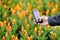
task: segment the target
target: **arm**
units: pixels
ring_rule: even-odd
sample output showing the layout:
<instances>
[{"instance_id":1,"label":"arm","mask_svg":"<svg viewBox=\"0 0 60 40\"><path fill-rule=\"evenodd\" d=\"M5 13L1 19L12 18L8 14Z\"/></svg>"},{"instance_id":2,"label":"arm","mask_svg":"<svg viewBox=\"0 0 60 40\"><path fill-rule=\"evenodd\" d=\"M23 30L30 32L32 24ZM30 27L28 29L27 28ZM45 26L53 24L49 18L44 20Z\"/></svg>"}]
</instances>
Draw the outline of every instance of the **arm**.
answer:
<instances>
[{"instance_id":1,"label":"arm","mask_svg":"<svg viewBox=\"0 0 60 40\"><path fill-rule=\"evenodd\" d=\"M53 26L58 25L60 25L60 14L58 15L53 17L49 17L48 20L49 25Z\"/></svg>"}]
</instances>

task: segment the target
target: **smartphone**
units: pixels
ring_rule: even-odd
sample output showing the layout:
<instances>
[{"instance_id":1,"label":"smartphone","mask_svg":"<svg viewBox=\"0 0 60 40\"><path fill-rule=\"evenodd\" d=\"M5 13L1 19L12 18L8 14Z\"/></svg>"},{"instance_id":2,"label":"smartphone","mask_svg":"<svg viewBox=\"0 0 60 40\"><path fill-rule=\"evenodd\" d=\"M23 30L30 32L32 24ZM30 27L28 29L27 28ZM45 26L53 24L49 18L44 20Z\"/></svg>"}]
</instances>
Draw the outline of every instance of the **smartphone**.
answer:
<instances>
[{"instance_id":1,"label":"smartphone","mask_svg":"<svg viewBox=\"0 0 60 40\"><path fill-rule=\"evenodd\" d=\"M39 10L33 10L32 12L35 19L36 23L42 23L42 21L40 21L40 14Z\"/></svg>"}]
</instances>

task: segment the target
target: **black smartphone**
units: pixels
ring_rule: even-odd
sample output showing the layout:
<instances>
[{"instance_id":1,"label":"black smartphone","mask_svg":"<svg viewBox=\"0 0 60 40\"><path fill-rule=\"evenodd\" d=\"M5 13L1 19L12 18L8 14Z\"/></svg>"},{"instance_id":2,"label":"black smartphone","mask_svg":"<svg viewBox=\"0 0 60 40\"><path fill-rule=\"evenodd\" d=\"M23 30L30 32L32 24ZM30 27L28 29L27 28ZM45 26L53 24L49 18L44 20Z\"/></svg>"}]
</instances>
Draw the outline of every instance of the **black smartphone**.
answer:
<instances>
[{"instance_id":1,"label":"black smartphone","mask_svg":"<svg viewBox=\"0 0 60 40\"><path fill-rule=\"evenodd\" d=\"M42 23L42 21L40 21L40 14L39 10L33 10L32 12L35 19L36 23Z\"/></svg>"}]
</instances>

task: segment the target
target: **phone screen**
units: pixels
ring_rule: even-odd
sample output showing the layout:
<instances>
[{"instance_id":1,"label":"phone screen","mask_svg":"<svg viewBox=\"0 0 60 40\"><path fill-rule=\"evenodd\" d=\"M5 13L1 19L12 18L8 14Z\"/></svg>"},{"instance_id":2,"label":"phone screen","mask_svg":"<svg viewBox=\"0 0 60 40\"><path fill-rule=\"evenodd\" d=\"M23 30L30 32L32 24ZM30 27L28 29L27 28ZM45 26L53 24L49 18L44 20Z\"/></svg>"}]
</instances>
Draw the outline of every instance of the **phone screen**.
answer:
<instances>
[{"instance_id":1,"label":"phone screen","mask_svg":"<svg viewBox=\"0 0 60 40\"><path fill-rule=\"evenodd\" d=\"M36 21L37 22L39 22L40 17L40 13L39 10L33 10L33 14Z\"/></svg>"}]
</instances>

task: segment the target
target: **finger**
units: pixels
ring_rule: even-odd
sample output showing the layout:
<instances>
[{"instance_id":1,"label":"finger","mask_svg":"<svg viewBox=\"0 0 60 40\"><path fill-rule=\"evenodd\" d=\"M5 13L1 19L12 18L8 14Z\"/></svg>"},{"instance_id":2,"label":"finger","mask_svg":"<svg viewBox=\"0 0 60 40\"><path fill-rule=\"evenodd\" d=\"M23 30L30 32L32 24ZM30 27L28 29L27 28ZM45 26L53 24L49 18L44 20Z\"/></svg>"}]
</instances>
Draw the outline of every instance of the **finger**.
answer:
<instances>
[{"instance_id":1,"label":"finger","mask_svg":"<svg viewBox=\"0 0 60 40\"><path fill-rule=\"evenodd\" d=\"M35 20L32 21L37 22Z\"/></svg>"},{"instance_id":2,"label":"finger","mask_svg":"<svg viewBox=\"0 0 60 40\"><path fill-rule=\"evenodd\" d=\"M35 25L36 23L35 19L34 21L33 19L34 23Z\"/></svg>"},{"instance_id":3,"label":"finger","mask_svg":"<svg viewBox=\"0 0 60 40\"><path fill-rule=\"evenodd\" d=\"M36 24L36 22L33 23Z\"/></svg>"},{"instance_id":4,"label":"finger","mask_svg":"<svg viewBox=\"0 0 60 40\"><path fill-rule=\"evenodd\" d=\"M44 19L44 16L42 16L41 18L40 16L40 21Z\"/></svg>"},{"instance_id":5,"label":"finger","mask_svg":"<svg viewBox=\"0 0 60 40\"><path fill-rule=\"evenodd\" d=\"M48 24L44 23L40 23L39 25L46 26Z\"/></svg>"}]
</instances>

